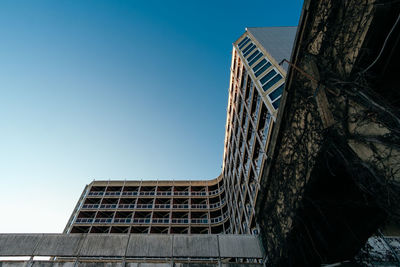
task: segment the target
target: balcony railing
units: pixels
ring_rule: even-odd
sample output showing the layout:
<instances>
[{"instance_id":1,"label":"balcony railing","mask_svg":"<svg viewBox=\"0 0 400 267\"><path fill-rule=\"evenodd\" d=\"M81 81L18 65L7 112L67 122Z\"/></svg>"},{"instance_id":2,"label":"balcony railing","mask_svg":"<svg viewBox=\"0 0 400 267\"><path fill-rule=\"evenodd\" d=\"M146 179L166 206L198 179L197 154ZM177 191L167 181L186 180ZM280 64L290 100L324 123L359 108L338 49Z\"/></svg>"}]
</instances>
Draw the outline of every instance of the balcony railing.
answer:
<instances>
[{"instance_id":1,"label":"balcony railing","mask_svg":"<svg viewBox=\"0 0 400 267\"><path fill-rule=\"evenodd\" d=\"M170 222L169 218L153 218L152 221L152 223L165 224L169 224L169 220Z\"/></svg>"},{"instance_id":2,"label":"balcony railing","mask_svg":"<svg viewBox=\"0 0 400 267\"><path fill-rule=\"evenodd\" d=\"M155 195L155 192L153 191L143 191L138 194L141 196L151 196Z\"/></svg>"},{"instance_id":3,"label":"balcony railing","mask_svg":"<svg viewBox=\"0 0 400 267\"><path fill-rule=\"evenodd\" d=\"M151 219L149 218L136 218L132 220L133 223L140 224L147 224L151 222Z\"/></svg>"},{"instance_id":4,"label":"balcony railing","mask_svg":"<svg viewBox=\"0 0 400 267\"><path fill-rule=\"evenodd\" d=\"M81 207L84 209L95 209L99 208L100 204L85 204Z\"/></svg>"},{"instance_id":5,"label":"balcony railing","mask_svg":"<svg viewBox=\"0 0 400 267\"><path fill-rule=\"evenodd\" d=\"M121 193L123 194L121 195L126 196L137 196L138 195L138 191L125 191Z\"/></svg>"},{"instance_id":6,"label":"balcony railing","mask_svg":"<svg viewBox=\"0 0 400 267\"><path fill-rule=\"evenodd\" d=\"M132 219L130 218L114 218L113 222L115 223L119 223L126 224L124 223L128 224L132 222Z\"/></svg>"},{"instance_id":7,"label":"balcony railing","mask_svg":"<svg viewBox=\"0 0 400 267\"><path fill-rule=\"evenodd\" d=\"M117 204L84 204L81 209L118 209L152 209L154 205L155 210L156 209L170 209L171 207L175 209L190 209L188 208L197 209L214 209L220 207L225 204L225 199L221 199L223 200L220 202L213 203L208 205L206 204L172 204L174 205L168 204Z\"/></svg>"},{"instance_id":8,"label":"balcony railing","mask_svg":"<svg viewBox=\"0 0 400 267\"><path fill-rule=\"evenodd\" d=\"M172 204L155 204L155 209L170 209L171 205Z\"/></svg>"},{"instance_id":9,"label":"balcony railing","mask_svg":"<svg viewBox=\"0 0 400 267\"><path fill-rule=\"evenodd\" d=\"M208 207L208 205L206 204L192 204L191 207L193 209L207 209Z\"/></svg>"},{"instance_id":10,"label":"balcony railing","mask_svg":"<svg viewBox=\"0 0 400 267\"><path fill-rule=\"evenodd\" d=\"M103 196L104 195L104 191L92 191L87 195L92 196Z\"/></svg>"},{"instance_id":11,"label":"balcony railing","mask_svg":"<svg viewBox=\"0 0 400 267\"><path fill-rule=\"evenodd\" d=\"M189 196L189 191L177 191L173 192L173 195L176 196Z\"/></svg>"},{"instance_id":12,"label":"balcony railing","mask_svg":"<svg viewBox=\"0 0 400 267\"><path fill-rule=\"evenodd\" d=\"M105 195L108 196L120 196L121 194L121 192L119 191L108 191L110 192L105 192Z\"/></svg>"},{"instance_id":13,"label":"balcony railing","mask_svg":"<svg viewBox=\"0 0 400 267\"><path fill-rule=\"evenodd\" d=\"M157 194L157 196L168 196L172 195L172 192L168 191L159 191L155 194Z\"/></svg>"},{"instance_id":14,"label":"balcony railing","mask_svg":"<svg viewBox=\"0 0 400 267\"><path fill-rule=\"evenodd\" d=\"M193 218L195 219L191 219L191 223L196 224L208 224L208 221L210 221L206 218Z\"/></svg>"},{"instance_id":15,"label":"balcony railing","mask_svg":"<svg viewBox=\"0 0 400 267\"><path fill-rule=\"evenodd\" d=\"M189 223L189 219L187 218L174 218L172 219L171 220L172 224L187 224Z\"/></svg>"},{"instance_id":16,"label":"balcony railing","mask_svg":"<svg viewBox=\"0 0 400 267\"><path fill-rule=\"evenodd\" d=\"M170 224L168 223L177 224L188 224L189 222L195 224L199 224L218 223L224 221L228 216L227 212L222 215L215 218L207 219L209 218L191 218L193 219L185 218L171 218L173 219L165 218L133 218L135 219L127 218L77 218L75 221L76 224L92 224L90 223L99 224L109 224L113 223L128 224L148 224L152 223L163 224Z\"/></svg>"},{"instance_id":17,"label":"balcony railing","mask_svg":"<svg viewBox=\"0 0 400 267\"><path fill-rule=\"evenodd\" d=\"M189 204L173 204L173 209L187 209L189 208Z\"/></svg>"},{"instance_id":18,"label":"balcony railing","mask_svg":"<svg viewBox=\"0 0 400 267\"><path fill-rule=\"evenodd\" d=\"M119 204L118 207L120 209L135 209L135 204Z\"/></svg>"},{"instance_id":19,"label":"balcony railing","mask_svg":"<svg viewBox=\"0 0 400 267\"><path fill-rule=\"evenodd\" d=\"M113 219L111 218L96 218L95 220L94 218L94 223L106 224L111 223L112 223Z\"/></svg>"},{"instance_id":20,"label":"balcony railing","mask_svg":"<svg viewBox=\"0 0 400 267\"><path fill-rule=\"evenodd\" d=\"M88 196L122 196L156 196L154 195L161 196L202 196L213 195L217 194L223 190L217 191L219 190L214 190L209 192L205 191L173 191L175 192L167 191L157 191L159 192L151 191L144 191L140 192L136 191L126 191L122 192L118 191L107 192L101 191L92 191L88 193Z\"/></svg>"},{"instance_id":21,"label":"balcony railing","mask_svg":"<svg viewBox=\"0 0 400 267\"><path fill-rule=\"evenodd\" d=\"M118 205L116 204L101 204L100 207L102 209L113 209L117 208Z\"/></svg>"},{"instance_id":22,"label":"balcony railing","mask_svg":"<svg viewBox=\"0 0 400 267\"><path fill-rule=\"evenodd\" d=\"M199 191L201 192L191 192L191 195L194 196L206 196L207 194L207 192L203 191Z\"/></svg>"},{"instance_id":23,"label":"balcony railing","mask_svg":"<svg viewBox=\"0 0 400 267\"><path fill-rule=\"evenodd\" d=\"M77 218L75 222L75 223L84 224L92 223L94 219L92 218Z\"/></svg>"},{"instance_id":24,"label":"balcony railing","mask_svg":"<svg viewBox=\"0 0 400 267\"><path fill-rule=\"evenodd\" d=\"M136 207L136 209L151 209L153 208L153 204L137 204Z\"/></svg>"}]
</instances>

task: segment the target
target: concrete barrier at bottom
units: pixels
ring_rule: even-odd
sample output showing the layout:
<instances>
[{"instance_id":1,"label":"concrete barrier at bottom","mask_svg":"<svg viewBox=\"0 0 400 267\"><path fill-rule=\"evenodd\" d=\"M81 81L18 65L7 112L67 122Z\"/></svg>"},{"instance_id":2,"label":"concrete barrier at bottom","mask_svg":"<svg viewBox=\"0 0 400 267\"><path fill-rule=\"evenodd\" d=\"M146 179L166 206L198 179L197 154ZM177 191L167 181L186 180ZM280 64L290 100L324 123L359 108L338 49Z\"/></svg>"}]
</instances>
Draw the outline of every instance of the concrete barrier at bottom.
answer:
<instances>
[{"instance_id":1,"label":"concrete barrier at bottom","mask_svg":"<svg viewBox=\"0 0 400 267\"><path fill-rule=\"evenodd\" d=\"M245 235L209 235L195 234L197 235L183 234L170 235L154 234L147 235L143 234L103 234L0 234L0 257L5 256L43 256L66 257L86 257L141 258L145 259L158 258L170 259L177 258L207 258L211 259L224 258L242 258L263 259L263 253L259 242L257 236Z\"/></svg>"},{"instance_id":2,"label":"concrete barrier at bottom","mask_svg":"<svg viewBox=\"0 0 400 267\"><path fill-rule=\"evenodd\" d=\"M35 267L74 267L76 266L74 262L52 262L38 261L30 262L24 261L14 262L8 261L10 262L0 262L0 267L24 267L28 266ZM124 265L122 263L110 262L82 262L77 265L79 267L123 267ZM172 263L126 263L125 267L172 267ZM175 263L174 267L215 267L220 266L217 264L213 264L191 263ZM262 266L261 264L247 263L222 263L221 266L224 267L258 267Z\"/></svg>"}]
</instances>

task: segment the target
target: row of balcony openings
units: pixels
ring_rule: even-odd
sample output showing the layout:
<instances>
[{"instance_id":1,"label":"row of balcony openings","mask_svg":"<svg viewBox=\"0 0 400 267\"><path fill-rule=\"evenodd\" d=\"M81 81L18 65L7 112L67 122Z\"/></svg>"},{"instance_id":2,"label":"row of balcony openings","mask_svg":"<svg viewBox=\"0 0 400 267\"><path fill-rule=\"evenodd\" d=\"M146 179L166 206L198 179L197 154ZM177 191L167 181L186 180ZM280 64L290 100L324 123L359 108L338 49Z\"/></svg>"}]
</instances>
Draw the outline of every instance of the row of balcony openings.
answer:
<instances>
[{"instance_id":1,"label":"row of balcony openings","mask_svg":"<svg viewBox=\"0 0 400 267\"><path fill-rule=\"evenodd\" d=\"M229 233L230 229L229 221L223 225L211 226L212 227L204 226L75 226L71 229L70 233L102 233L106 234L111 233L121 233L144 234L150 234L148 233L157 234L210 234Z\"/></svg>"},{"instance_id":2,"label":"row of balcony openings","mask_svg":"<svg viewBox=\"0 0 400 267\"><path fill-rule=\"evenodd\" d=\"M223 183L219 188L217 184L215 185L206 187L200 186L92 186L89 191L88 195L133 195L130 193L135 193L134 195L190 195L203 196L209 195L216 194L223 191Z\"/></svg>"}]
</instances>

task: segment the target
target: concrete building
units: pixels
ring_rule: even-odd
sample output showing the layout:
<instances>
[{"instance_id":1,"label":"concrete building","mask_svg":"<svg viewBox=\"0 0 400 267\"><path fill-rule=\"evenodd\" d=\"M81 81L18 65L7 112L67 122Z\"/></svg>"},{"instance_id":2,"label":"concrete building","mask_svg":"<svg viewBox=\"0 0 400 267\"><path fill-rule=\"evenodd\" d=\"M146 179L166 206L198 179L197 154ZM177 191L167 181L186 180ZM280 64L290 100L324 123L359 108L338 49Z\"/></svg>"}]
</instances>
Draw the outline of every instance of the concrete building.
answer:
<instances>
[{"instance_id":1,"label":"concrete building","mask_svg":"<svg viewBox=\"0 0 400 267\"><path fill-rule=\"evenodd\" d=\"M243 234L258 234L255 218L255 208L263 167L267 160L266 154L270 141L271 132L274 126L284 85L287 69L279 65L280 60L289 59L297 27L266 27L264 28L247 28L245 33L233 44L224 151L223 158L223 171L217 179L201 181L95 181L86 186L66 227L64 233L135 233L182 234L218 234L222 233Z\"/></svg>"},{"instance_id":2,"label":"concrete building","mask_svg":"<svg viewBox=\"0 0 400 267\"><path fill-rule=\"evenodd\" d=\"M159 182L155 181L96 181L86 187L66 228L63 235L0 235L0 256L30 256L30 261L1 266L92 266L102 261L104 266L261 266L319 266L333 263L338 266L385 266L400 266L399 223L400 219L399 148L400 133L398 76L400 3L393 1L368 1L362 4L353 0L342 2L305 0L289 66L288 72L277 63L289 58L291 41L296 28L249 28L233 45L231 72L222 174L216 179L208 181ZM35 261L34 256L51 256L60 260L46 263ZM260 230L260 235L245 235ZM286 88L281 97L283 81Z\"/></svg>"}]
</instances>

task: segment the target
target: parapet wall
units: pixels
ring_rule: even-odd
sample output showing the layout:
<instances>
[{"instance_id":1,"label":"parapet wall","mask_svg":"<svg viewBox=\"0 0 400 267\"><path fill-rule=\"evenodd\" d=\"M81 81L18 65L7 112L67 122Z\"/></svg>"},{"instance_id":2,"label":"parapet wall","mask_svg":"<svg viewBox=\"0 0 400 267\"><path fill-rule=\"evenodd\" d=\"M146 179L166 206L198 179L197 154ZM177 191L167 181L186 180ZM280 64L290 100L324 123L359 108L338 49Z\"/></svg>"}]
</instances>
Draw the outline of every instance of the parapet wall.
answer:
<instances>
[{"instance_id":1,"label":"parapet wall","mask_svg":"<svg viewBox=\"0 0 400 267\"><path fill-rule=\"evenodd\" d=\"M203 263L209 262L210 264L227 262L232 259L240 259L246 262L260 262L264 257L261 245L257 236L251 235L172 235L150 234L68 234L0 234L0 257L21 256L35 257L40 256L56 257L57 262L51 261L39 266L63 266L69 262L111 262L122 264L131 262L155 262L167 264L173 262L194 263L198 262ZM8 266L9 262L0 262L0 266ZM22 262L13 262L17 264Z\"/></svg>"}]
</instances>

